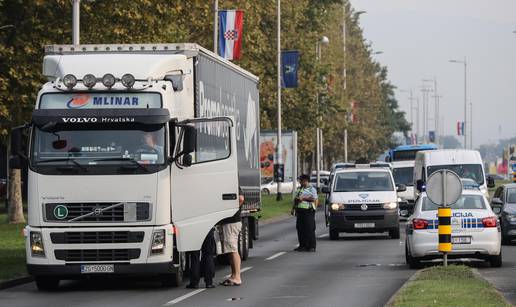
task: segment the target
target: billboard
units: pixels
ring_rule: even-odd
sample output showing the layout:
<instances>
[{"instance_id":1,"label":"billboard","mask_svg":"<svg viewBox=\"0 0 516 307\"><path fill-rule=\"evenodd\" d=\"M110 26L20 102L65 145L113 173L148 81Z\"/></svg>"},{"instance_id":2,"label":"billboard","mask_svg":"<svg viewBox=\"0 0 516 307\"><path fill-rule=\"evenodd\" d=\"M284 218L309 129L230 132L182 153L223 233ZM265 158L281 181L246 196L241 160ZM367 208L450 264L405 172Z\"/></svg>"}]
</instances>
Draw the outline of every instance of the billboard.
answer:
<instances>
[{"instance_id":1,"label":"billboard","mask_svg":"<svg viewBox=\"0 0 516 307\"><path fill-rule=\"evenodd\" d=\"M272 130L262 130L260 133L260 166L262 178L274 178L274 166L276 159L277 132ZM282 134L282 150L284 166L284 175L285 181L289 181L296 175L294 171L296 161L294 155L297 144L295 144L295 131L284 131Z\"/></svg>"}]
</instances>

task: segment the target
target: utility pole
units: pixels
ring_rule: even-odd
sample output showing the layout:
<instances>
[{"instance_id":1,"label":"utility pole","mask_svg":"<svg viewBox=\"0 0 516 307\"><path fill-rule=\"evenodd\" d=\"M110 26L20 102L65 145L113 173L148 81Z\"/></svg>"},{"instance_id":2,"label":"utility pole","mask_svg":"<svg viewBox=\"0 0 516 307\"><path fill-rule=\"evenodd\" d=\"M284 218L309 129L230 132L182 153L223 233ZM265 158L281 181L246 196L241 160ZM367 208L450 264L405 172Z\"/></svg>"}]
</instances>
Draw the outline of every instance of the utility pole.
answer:
<instances>
[{"instance_id":1,"label":"utility pole","mask_svg":"<svg viewBox=\"0 0 516 307\"><path fill-rule=\"evenodd\" d=\"M343 45L343 90L346 91L347 89L347 78L346 57L347 53L346 48L347 43L346 32L346 25L347 9L346 4L347 6L347 0L343 0L343 18L342 23ZM350 121L349 120L347 115L346 117L346 125L344 131L344 162L348 163L348 132L347 127Z\"/></svg>"},{"instance_id":2,"label":"utility pole","mask_svg":"<svg viewBox=\"0 0 516 307\"><path fill-rule=\"evenodd\" d=\"M469 123L470 131L470 140L469 144L471 149L475 148L473 146L473 105L471 101L470 104L470 119Z\"/></svg>"},{"instance_id":3,"label":"utility pole","mask_svg":"<svg viewBox=\"0 0 516 307\"><path fill-rule=\"evenodd\" d=\"M283 171L282 167L283 163L282 150L281 129L282 131L281 110L281 0L277 0L277 130L277 140L276 153L278 168L278 174L280 170ZM281 179L278 175L277 186L277 199L278 201L282 199L281 189Z\"/></svg>"},{"instance_id":4,"label":"utility pole","mask_svg":"<svg viewBox=\"0 0 516 307\"><path fill-rule=\"evenodd\" d=\"M218 54L218 11L218 0L214 0L214 24L213 43L213 51L214 53Z\"/></svg>"},{"instance_id":5,"label":"utility pole","mask_svg":"<svg viewBox=\"0 0 516 307\"><path fill-rule=\"evenodd\" d=\"M80 0L73 0L73 14L72 27L73 25L72 34L72 41L73 45L79 45L80 43Z\"/></svg>"}]
</instances>

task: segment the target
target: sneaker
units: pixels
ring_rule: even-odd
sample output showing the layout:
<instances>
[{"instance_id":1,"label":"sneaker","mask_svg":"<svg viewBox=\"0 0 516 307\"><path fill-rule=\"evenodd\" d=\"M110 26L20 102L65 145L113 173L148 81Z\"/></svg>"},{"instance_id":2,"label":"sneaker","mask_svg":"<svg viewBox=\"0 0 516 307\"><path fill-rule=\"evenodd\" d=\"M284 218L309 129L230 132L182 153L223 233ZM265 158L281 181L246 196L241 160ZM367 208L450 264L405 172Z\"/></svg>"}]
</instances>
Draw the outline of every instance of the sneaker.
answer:
<instances>
[{"instance_id":1,"label":"sneaker","mask_svg":"<svg viewBox=\"0 0 516 307\"><path fill-rule=\"evenodd\" d=\"M294 251L301 252L308 250L304 247L298 247L294 249Z\"/></svg>"}]
</instances>

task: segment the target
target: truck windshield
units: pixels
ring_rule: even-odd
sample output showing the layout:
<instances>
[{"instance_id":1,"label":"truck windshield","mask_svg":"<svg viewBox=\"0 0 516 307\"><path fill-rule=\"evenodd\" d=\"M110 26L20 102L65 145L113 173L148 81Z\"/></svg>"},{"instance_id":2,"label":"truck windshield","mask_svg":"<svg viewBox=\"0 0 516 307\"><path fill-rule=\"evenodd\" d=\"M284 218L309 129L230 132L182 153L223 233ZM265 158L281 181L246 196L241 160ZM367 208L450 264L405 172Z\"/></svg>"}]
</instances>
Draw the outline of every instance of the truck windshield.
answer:
<instances>
[{"instance_id":1,"label":"truck windshield","mask_svg":"<svg viewBox=\"0 0 516 307\"><path fill-rule=\"evenodd\" d=\"M336 175L334 192L349 192L372 191L392 191L394 190L391 177L389 172L370 171L372 172L349 172L339 173Z\"/></svg>"},{"instance_id":2,"label":"truck windshield","mask_svg":"<svg viewBox=\"0 0 516 307\"><path fill-rule=\"evenodd\" d=\"M480 164L458 164L456 165L439 165L429 166L427 171L428 177L433 173L438 170L445 169L450 170L456 173L459 177L464 178L468 178L473 180L479 185L484 185L484 175Z\"/></svg>"},{"instance_id":3,"label":"truck windshield","mask_svg":"<svg viewBox=\"0 0 516 307\"><path fill-rule=\"evenodd\" d=\"M486 205L483 196L479 195L463 195L457 202L450 206L451 208L456 210L465 209L485 209ZM427 197L423 198L423 202L422 211L437 211L439 206L435 204Z\"/></svg>"},{"instance_id":4,"label":"truck windshield","mask_svg":"<svg viewBox=\"0 0 516 307\"><path fill-rule=\"evenodd\" d=\"M55 167L60 166L75 167L86 171L92 167L112 166L146 170L148 165L163 165L165 161L165 130L164 125L117 125L94 127L79 127L70 125L47 131L34 127L31 154L31 166L36 168L41 167Z\"/></svg>"},{"instance_id":5,"label":"truck windshield","mask_svg":"<svg viewBox=\"0 0 516 307\"><path fill-rule=\"evenodd\" d=\"M399 168L393 168L392 172L393 174L394 180L397 185L399 184L403 184L407 186L413 186L413 167L401 167Z\"/></svg>"}]
</instances>

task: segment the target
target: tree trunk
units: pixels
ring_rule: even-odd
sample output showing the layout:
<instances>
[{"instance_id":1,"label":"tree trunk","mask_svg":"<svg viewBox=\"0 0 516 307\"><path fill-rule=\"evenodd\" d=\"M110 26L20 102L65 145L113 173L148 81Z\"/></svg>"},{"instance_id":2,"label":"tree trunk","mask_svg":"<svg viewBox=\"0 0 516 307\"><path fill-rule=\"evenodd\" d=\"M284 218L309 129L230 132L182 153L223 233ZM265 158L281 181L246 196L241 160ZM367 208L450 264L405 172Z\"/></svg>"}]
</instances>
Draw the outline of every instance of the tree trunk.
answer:
<instances>
[{"instance_id":1,"label":"tree trunk","mask_svg":"<svg viewBox=\"0 0 516 307\"><path fill-rule=\"evenodd\" d=\"M25 223L25 220L23 212L23 207L21 185L21 169L9 169L9 186L8 197L9 201L8 216L8 220L10 224L20 224Z\"/></svg>"}]
</instances>

